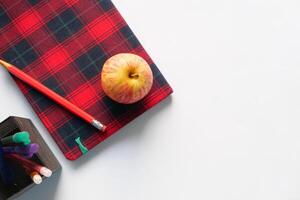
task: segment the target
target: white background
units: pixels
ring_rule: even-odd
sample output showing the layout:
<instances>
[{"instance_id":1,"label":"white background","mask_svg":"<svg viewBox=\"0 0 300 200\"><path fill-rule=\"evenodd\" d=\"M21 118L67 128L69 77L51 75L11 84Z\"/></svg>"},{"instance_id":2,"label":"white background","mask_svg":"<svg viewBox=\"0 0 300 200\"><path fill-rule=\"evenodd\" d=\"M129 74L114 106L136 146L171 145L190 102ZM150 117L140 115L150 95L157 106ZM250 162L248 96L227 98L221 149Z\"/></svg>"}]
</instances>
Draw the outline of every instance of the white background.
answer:
<instances>
[{"instance_id":1,"label":"white background","mask_svg":"<svg viewBox=\"0 0 300 200\"><path fill-rule=\"evenodd\" d=\"M115 4L132 28L146 49L153 58L173 88L175 92L170 98L145 114L76 162L66 160L12 80L4 70L0 70L0 114L1 120L10 115L16 115L31 118L63 166L63 171L23 196L23 200L79 200L88 199L118 200L122 199L139 200L218 200L222 199L231 200L280 200L300 200L300 75L300 0L150 0L114 0Z\"/></svg>"}]
</instances>

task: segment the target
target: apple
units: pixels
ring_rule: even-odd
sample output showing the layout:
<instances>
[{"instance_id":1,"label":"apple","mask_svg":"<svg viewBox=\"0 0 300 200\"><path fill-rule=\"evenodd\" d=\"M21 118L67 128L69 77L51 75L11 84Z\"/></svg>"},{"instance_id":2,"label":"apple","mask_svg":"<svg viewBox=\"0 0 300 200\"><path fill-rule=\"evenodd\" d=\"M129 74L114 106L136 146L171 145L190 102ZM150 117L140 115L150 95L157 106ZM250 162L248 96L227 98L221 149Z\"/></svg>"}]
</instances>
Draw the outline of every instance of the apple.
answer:
<instances>
[{"instance_id":1,"label":"apple","mask_svg":"<svg viewBox=\"0 0 300 200\"><path fill-rule=\"evenodd\" d=\"M104 64L101 75L101 82L102 88L106 95L115 101L119 103L126 104L131 104L136 102L144 98L148 94L152 87L153 81L153 74L149 65L143 58L137 55L128 53L122 53L113 56L107 60Z\"/></svg>"}]
</instances>

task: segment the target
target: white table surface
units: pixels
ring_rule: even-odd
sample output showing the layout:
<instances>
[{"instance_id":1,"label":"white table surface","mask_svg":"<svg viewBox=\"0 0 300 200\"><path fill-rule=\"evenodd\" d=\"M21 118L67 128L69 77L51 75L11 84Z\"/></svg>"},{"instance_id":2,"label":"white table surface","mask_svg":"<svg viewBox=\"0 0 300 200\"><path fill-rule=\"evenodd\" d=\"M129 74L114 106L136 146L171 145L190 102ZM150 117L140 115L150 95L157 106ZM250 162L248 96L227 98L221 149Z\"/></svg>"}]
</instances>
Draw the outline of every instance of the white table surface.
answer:
<instances>
[{"instance_id":1,"label":"white table surface","mask_svg":"<svg viewBox=\"0 0 300 200\"><path fill-rule=\"evenodd\" d=\"M300 29L300 1L295 0L152 0L115 0L114 2L174 89L173 96L139 118L78 161L72 162L66 160L29 105L12 80L4 70L0 70L0 115L1 121L11 114L31 118L63 166L63 170L61 174L52 178L23 196L21 200L95 200L118 200L122 199L139 200L242 200L295 200L300 199Z\"/></svg>"}]
</instances>

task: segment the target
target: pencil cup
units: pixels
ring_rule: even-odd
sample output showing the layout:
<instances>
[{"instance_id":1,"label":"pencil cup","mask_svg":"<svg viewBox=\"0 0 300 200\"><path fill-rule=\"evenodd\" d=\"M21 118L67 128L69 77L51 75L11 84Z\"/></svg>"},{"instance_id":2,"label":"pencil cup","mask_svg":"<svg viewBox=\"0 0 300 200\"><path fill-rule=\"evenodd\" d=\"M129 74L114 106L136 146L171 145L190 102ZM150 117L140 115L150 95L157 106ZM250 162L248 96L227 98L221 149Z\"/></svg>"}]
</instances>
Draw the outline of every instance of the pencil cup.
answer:
<instances>
[{"instance_id":1,"label":"pencil cup","mask_svg":"<svg viewBox=\"0 0 300 200\"><path fill-rule=\"evenodd\" d=\"M61 170L61 166L35 127L29 119L18 117L10 117L0 123L0 139L7 138L2 141L3 147L0 145L6 166L8 166L13 175L13 184L7 184L0 179L0 200L11 200L22 195L24 193L41 183L46 179L50 178L51 174L56 174ZM24 146L27 144L15 142L15 145L13 136L17 133L25 134L29 132L30 136L31 145ZM19 154L9 154L14 150ZM32 168L31 162L37 164ZM22 151L27 154L22 155L19 151ZM42 174L36 172L40 170Z\"/></svg>"}]
</instances>

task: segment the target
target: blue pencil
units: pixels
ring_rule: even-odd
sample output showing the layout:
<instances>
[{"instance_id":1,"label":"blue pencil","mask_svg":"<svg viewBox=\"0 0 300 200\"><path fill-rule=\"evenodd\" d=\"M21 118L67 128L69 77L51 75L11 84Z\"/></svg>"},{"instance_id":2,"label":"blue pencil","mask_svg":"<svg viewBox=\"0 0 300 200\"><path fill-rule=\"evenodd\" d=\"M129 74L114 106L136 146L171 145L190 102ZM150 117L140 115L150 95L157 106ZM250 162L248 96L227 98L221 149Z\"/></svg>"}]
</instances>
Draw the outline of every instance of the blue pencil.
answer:
<instances>
[{"instance_id":1,"label":"blue pencil","mask_svg":"<svg viewBox=\"0 0 300 200\"><path fill-rule=\"evenodd\" d=\"M6 155L7 153L14 154L18 154L23 156L27 158L31 158L34 154L38 152L39 148L39 145L35 143L30 144L25 146L7 146L3 147L3 151Z\"/></svg>"},{"instance_id":2,"label":"blue pencil","mask_svg":"<svg viewBox=\"0 0 300 200\"><path fill-rule=\"evenodd\" d=\"M0 143L0 172L2 179L4 183L4 184L9 185L11 185L13 182L13 177L11 169L9 168L4 158L4 154L2 146L2 143Z\"/></svg>"}]
</instances>

